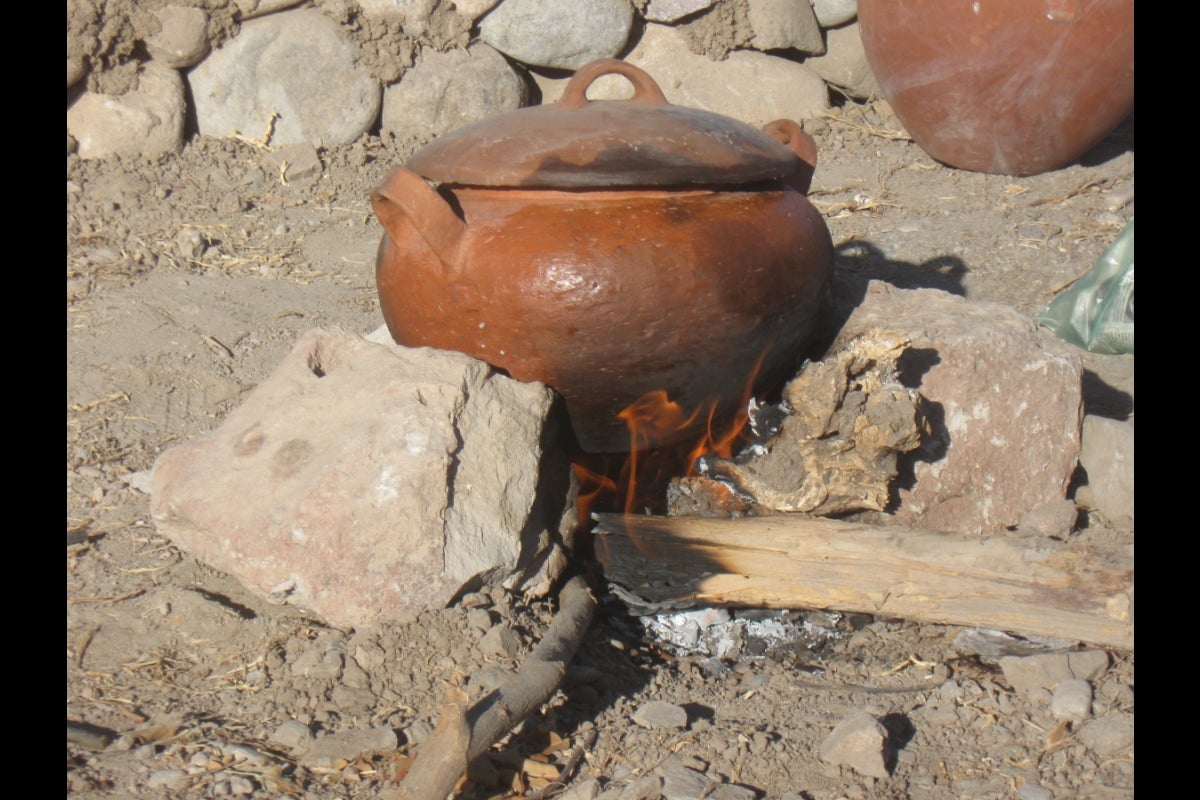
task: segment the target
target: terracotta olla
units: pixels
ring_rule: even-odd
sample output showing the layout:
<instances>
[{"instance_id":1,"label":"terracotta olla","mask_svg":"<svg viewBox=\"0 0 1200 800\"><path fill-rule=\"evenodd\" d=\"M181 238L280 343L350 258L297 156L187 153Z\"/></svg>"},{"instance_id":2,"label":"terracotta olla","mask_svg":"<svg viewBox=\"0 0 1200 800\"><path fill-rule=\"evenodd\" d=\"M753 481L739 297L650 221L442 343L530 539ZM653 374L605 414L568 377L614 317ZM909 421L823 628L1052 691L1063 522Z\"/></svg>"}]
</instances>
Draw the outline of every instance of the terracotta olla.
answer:
<instances>
[{"instance_id":1,"label":"terracotta olla","mask_svg":"<svg viewBox=\"0 0 1200 800\"><path fill-rule=\"evenodd\" d=\"M489 118L442 136L392 172L371 196L375 211L386 231L377 256L377 284L384 319L397 343L460 351L489 362L519 380L544 382L562 394L580 447L587 452L623 452L630 448L629 432L617 414L649 393L662 391L687 411L716 408L718 416L733 411L751 387L780 382L795 373L826 297L832 262L831 238L821 216L804 197L816 159L814 142L794 121L774 122L763 132L721 115L670 105L649 75L624 62L602 59L577 71L559 102ZM589 100L585 94L592 81L607 73L621 74L634 85L627 100ZM658 429L643 445L656 446L702 434L706 420L704 412L678 430Z\"/></svg>"},{"instance_id":2,"label":"terracotta olla","mask_svg":"<svg viewBox=\"0 0 1200 800\"><path fill-rule=\"evenodd\" d=\"M885 0L859 0L858 16L865 53L885 97L916 142L935 159L959 168L999 174L1031 175L1059 168L1079 158L1134 110L1134 0Z\"/></svg>"}]
</instances>

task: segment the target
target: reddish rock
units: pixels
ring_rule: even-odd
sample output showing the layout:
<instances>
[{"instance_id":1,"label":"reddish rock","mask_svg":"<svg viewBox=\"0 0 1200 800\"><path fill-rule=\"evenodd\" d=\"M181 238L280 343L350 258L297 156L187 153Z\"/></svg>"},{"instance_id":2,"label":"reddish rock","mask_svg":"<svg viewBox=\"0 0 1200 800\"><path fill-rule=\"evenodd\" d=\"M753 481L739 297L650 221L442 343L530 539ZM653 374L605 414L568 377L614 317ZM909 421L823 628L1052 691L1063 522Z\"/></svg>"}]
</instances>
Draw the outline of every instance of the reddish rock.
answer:
<instances>
[{"instance_id":1,"label":"reddish rock","mask_svg":"<svg viewBox=\"0 0 1200 800\"><path fill-rule=\"evenodd\" d=\"M871 777L885 779L889 777L886 758L887 731L881 723L867 711L858 711L840 721L819 747L819 758L827 763L847 766L859 773Z\"/></svg>"},{"instance_id":2,"label":"reddish rock","mask_svg":"<svg viewBox=\"0 0 1200 800\"><path fill-rule=\"evenodd\" d=\"M356 627L391 619L409 619L422 609L443 606L462 589L498 583L544 593L565 565L565 556L553 540L568 539L574 523L573 480L555 433L560 422L551 392L541 384L521 384L462 354L375 344L349 333L316 329L306 334L281 364L216 431L169 450L156 462L152 482L152 514L160 531L201 560L232 574L257 593L305 607L337 626Z\"/></svg>"},{"instance_id":3,"label":"reddish rock","mask_svg":"<svg viewBox=\"0 0 1200 800\"><path fill-rule=\"evenodd\" d=\"M901 381L923 395L933 434L916 453L901 458L913 462L911 477L901 471L897 519L924 529L993 534L1019 525L1030 510L1065 499L1069 482L1080 456L1082 415L1082 367L1079 353L1009 307L992 303L974 303L936 289L905 290L872 280L838 335L833 347L874 326L908 335L912 347L900 361Z\"/></svg>"}]
</instances>

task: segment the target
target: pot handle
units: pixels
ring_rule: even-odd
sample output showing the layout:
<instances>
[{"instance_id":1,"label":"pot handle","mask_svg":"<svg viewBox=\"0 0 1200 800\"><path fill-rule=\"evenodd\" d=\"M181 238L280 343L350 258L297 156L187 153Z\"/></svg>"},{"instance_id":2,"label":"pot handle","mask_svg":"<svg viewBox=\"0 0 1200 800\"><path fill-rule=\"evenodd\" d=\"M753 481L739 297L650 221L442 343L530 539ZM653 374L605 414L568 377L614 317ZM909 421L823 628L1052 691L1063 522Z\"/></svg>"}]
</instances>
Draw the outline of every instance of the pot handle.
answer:
<instances>
[{"instance_id":1,"label":"pot handle","mask_svg":"<svg viewBox=\"0 0 1200 800\"><path fill-rule=\"evenodd\" d=\"M461 268L459 249L467 229L466 223L456 215L449 203L422 177L403 166L394 169L371 194L370 199L376 215L389 237L397 238L410 225L427 243L442 265L447 277L455 277Z\"/></svg>"},{"instance_id":2,"label":"pot handle","mask_svg":"<svg viewBox=\"0 0 1200 800\"><path fill-rule=\"evenodd\" d=\"M766 133L789 147L801 162L799 170L785 181L802 194L807 194L817 162L817 149L815 141L811 135L804 131L800 123L787 119L779 119L767 124L763 129Z\"/></svg>"},{"instance_id":3,"label":"pot handle","mask_svg":"<svg viewBox=\"0 0 1200 800\"><path fill-rule=\"evenodd\" d=\"M628 79L635 89L631 101L650 106L664 106L669 104L658 85L646 72L631 64L617 59L599 59L588 63L579 69L569 81L557 105L567 108L581 108L589 102L586 93L591 84L605 74L618 74Z\"/></svg>"}]
</instances>

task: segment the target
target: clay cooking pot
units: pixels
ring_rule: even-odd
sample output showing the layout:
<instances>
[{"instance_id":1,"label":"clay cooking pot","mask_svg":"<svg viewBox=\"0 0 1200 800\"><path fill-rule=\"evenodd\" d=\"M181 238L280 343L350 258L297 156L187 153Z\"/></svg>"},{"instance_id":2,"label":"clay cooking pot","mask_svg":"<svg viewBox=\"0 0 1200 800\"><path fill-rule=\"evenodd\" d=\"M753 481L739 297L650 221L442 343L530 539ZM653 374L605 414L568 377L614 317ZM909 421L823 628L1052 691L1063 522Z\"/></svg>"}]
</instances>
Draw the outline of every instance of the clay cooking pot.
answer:
<instances>
[{"instance_id":1,"label":"clay cooking pot","mask_svg":"<svg viewBox=\"0 0 1200 800\"><path fill-rule=\"evenodd\" d=\"M381 312L397 343L461 351L488 362L521 381L541 381L563 394L579 445L589 453L629 450L629 433L617 414L646 394L660 389L689 411L715 404L718 415L731 413L749 388L780 383L795 373L824 302L832 266L831 238L821 216L804 197L815 165L815 143L794 121L777 121L761 131L724 116L670 105L648 74L624 62L603 59L584 66L572 78L559 102L492 117L442 136L395 169L371 196L376 214L386 230L376 261ZM634 84L628 100L589 100L585 93L594 79L613 72ZM694 437L707 424L704 413L680 431L660 431L647 444L655 446Z\"/></svg>"}]
</instances>

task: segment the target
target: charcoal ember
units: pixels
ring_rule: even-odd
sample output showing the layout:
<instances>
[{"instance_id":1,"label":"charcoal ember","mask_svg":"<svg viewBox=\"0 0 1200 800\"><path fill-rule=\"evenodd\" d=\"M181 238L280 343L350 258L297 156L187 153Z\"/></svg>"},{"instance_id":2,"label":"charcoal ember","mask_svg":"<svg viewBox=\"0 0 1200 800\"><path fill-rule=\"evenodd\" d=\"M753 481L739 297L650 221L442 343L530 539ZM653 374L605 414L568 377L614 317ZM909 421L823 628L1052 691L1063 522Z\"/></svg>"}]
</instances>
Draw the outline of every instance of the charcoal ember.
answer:
<instances>
[{"instance_id":1,"label":"charcoal ember","mask_svg":"<svg viewBox=\"0 0 1200 800\"><path fill-rule=\"evenodd\" d=\"M720 481L700 475L678 478L672 481L667 490L667 513L672 516L693 516L727 518L733 518L756 513L759 509L752 499L736 491L734 487Z\"/></svg>"}]
</instances>

